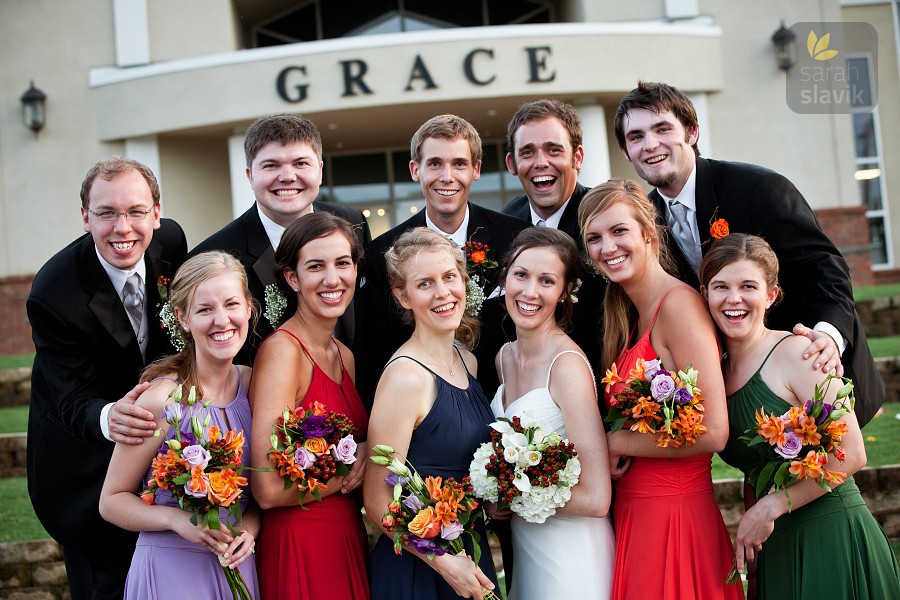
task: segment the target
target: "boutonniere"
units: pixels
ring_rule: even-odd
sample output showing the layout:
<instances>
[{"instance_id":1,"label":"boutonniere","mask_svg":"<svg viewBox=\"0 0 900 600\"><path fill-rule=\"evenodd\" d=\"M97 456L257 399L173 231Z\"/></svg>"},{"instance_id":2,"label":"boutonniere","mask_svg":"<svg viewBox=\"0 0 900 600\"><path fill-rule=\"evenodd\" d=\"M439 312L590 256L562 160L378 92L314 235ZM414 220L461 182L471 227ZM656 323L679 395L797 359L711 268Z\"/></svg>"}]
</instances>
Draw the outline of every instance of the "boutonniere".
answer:
<instances>
[{"instance_id":1,"label":"boutonniere","mask_svg":"<svg viewBox=\"0 0 900 600\"><path fill-rule=\"evenodd\" d=\"M730 232L727 220L723 218L717 218L718 214L718 206L717 206L710 221L710 234L713 239L721 239L728 236Z\"/></svg>"},{"instance_id":2,"label":"boutonniere","mask_svg":"<svg viewBox=\"0 0 900 600\"><path fill-rule=\"evenodd\" d=\"M486 273L499 267L499 263L487 257L490 247L486 244L469 239L462 248L465 255L466 263L466 270L469 277L466 294L466 312L469 316L477 317L486 298L486 288L489 284Z\"/></svg>"},{"instance_id":3,"label":"boutonniere","mask_svg":"<svg viewBox=\"0 0 900 600\"><path fill-rule=\"evenodd\" d=\"M168 289L171 279L163 275L159 275L156 282L159 296L162 303L159 311L160 327L167 330L170 342L178 353L184 348L185 341L182 335L182 330L181 325L168 300Z\"/></svg>"},{"instance_id":4,"label":"boutonniere","mask_svg":"<svg viewBox=\"0 0 900 600\"><path fill-rule=\"evenodd\" d=\"M287 305L287 300L280 290L277 284L269 284L265 286L264 297L265 304L264 315L271 325L273 329L277 329Z\"/></svg>"}]
</instances>

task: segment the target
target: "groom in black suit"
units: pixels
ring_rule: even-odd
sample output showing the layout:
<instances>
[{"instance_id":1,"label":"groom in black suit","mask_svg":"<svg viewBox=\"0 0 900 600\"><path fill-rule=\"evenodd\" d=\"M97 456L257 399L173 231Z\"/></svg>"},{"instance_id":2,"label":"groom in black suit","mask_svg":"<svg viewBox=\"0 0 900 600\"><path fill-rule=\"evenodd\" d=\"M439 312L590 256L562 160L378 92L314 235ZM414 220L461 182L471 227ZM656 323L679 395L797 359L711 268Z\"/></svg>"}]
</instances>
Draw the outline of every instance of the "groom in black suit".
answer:
<instances>
[{"instance_id":1,"label":"groom in black suit","mask_svg":"<svg viewBox=\"0 0 900 600\"><path fill-rule=\"evenodd\" d=\"M360 291L361 324L354 352L357 365L357 387L366 406L371 406L380 373L388 359L412 335L413 327L404 323L394 303L383 255L403 232L416 227L427 227L449 238L460 248L470 240L488 245L487 259L501 262L516 234L528 226L527 222L481 207L468 201L472 184L480 177L482 150L480 135L471 124L456 115L440 115L431 119L421 126L411 140L410 172L413 180L421 184L426 208L374 240L366 249L366 260L363 272L366 281ZM478 380L490 399L499 383L493 360L505 340L501 327L504 315L500 306L502 296L484 301L479 318L482 324L479 342L473 350L478 362ZM487 271L486 296L499 286L499 268Z\"/></svg>"},{"instance_id":2,"label":"groom in black suit","mask_svg":"<svg viewBox=\"0 0 900 600\"><path fill-rule=\"evenodd\" d=\"M345 206L316 200L323 178L322 142L320 133L312 122L296 114L279 114L261 118L252 124L245 137L246 174L257 201L246 212L191 250L191 255L210 250L221 250L233 253L246 268L250 294L265 312L265 286L275 283L274 252L286 227L299 218L315 211L326 211L350 221L362 247L371 241L368 224L360 211ZM262 340L273 331L273 325L262 315L254 331L233 361L238 364L250 365ZM335 335L349 346L353 342L355 327L355 300L338 322Z\"/></svg>"},{"instance_id":3,"label":"groom in black suit","mask_svg":"<svg viewBox=\"0 0 900 600\"><path fill-rule=\"evenodd\" d=\"M100 162L88 172L81 189L83 227L87 233L53 256L36 274L26 305L36 351L33 369L27 445L28 491L36 513L44 528L62 545L72 599L121 598L137 535L103 521L98 510L99 496L115 442L140 443L156 428L152 414L133 405L138 392L147 386L132 389L146 363L173 350L158 318L161 301L156 281L159 276L171 278L187 249L183 230L173 221L160 218L159 188L152 172L141 163L117 157Z\"/></svg>"},{"instance_id":4,"label":"groom in black suit","mask_svg":"<svg viewBox=\"0 0 900 600\"><path fill-rule=\"evenodd\" d=\"M681 280L698 288L699 261L712 242L710 228L716 219L726 220L731 231L754 234L763 237L775 251L780 263L779 283L784 291L784 300L770 309L766 321L772 328L790 330L798 323L815 323L815 331L801 325L794 331L814 340L806 352L814 357L814 364L827 372L843 355L843 369L856 382L856 414L861 427L868 422L883 403L885 395L884 383L877 371L854 302L848 265L822 229L807 202L791 182L777 173L755 165L700 158L697 146L699 127L694 105L678 90L665 84L640 82L638 86L622 99L615 115L615 131L618 144L641 178L657 188L649 196L656 206L661 224L673 228L668 244L679 266Z\"/></svg>"}]
</instances>

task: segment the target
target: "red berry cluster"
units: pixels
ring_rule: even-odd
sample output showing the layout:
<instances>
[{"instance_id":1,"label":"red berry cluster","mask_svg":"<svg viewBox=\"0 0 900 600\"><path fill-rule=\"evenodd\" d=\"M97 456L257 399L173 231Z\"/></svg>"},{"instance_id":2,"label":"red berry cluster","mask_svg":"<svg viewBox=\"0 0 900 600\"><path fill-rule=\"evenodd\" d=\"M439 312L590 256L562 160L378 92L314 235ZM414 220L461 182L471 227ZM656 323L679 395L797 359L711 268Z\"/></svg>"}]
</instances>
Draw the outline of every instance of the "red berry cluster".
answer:
<instances>
[{"instance_id":1,"label":"red berry cluster","mask_svg":"<svg viewBox=\"0 0 900 600\"><path fill-rule=\"evenodd\" d=\"M306 470L308 476L315 478L322 482L328 482L336 473L336 465L335 460L331 454L323 454L318 456L315 463Z\"/></svg>"},{"instance_id":2,"label":"red berry cluster","mask_svg":"<svg viewBox=\"0 0 900 600\"><path fill-rule=\"evenodd\" d=\"M476 241L469 240L465 243L463 247L467 260L471 258L472 253L480 251L484 251L485 252L489 250L489 245Z\"/></svg>"}]
</instances>

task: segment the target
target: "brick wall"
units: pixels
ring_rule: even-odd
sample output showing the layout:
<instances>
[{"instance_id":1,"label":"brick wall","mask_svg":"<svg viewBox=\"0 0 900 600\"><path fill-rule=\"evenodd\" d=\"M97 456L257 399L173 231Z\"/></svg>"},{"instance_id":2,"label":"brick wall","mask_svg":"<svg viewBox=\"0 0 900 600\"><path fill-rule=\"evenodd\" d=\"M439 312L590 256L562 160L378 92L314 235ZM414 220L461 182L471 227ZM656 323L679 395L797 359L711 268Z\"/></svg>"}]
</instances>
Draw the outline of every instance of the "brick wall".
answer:
<instances>
[{"instance_id":1,"label":"brick wall","mask_svg":"<svg viewBox=\"0 0 900 600\"><path fill-rule=\"evenodd\" d=\"M853 207L824 209L816 211L816 216L822 228L835 245L842 253L850 268L850 273L854 285L871 285L875 283L873 272L871 268L870 245L870 237L864 205Z\"/></svg>"},{"instance_id":2,"label":"brick wall","mask_svg":"<svg viewBox=\"0 0 900 600\"><path fill-rule=\"evenodd\" d=\"M71 595L68 588L61 547L53 540L37 540L35 541L4 543L0 544L0 600L71 600Z\"/></svg>"},{"instance_id":3,"label":"brick wall","mask_svg":"<svg viewBox=\"0 0 900 600\"><path fill-rule=\"evenodd\" d=\"M11 355L33 353L34 348L31 338L31 328L28 322L25 309L26 300L31 288L33 276L26 276L0 277L0 355Z\"/></svg>"}]
</instances>

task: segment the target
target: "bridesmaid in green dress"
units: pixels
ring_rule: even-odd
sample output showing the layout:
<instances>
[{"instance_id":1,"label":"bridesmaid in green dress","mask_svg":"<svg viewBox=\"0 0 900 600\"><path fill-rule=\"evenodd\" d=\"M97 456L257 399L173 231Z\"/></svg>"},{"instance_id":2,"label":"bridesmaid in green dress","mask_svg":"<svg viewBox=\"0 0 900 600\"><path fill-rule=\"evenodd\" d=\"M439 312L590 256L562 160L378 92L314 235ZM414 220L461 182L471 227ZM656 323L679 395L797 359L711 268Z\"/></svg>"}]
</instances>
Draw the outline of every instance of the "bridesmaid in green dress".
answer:
<instances>
[{"instance_id":1,"label":"bridesmaid in green dress","mask_svg":"<svg viewBox=\"0 0 900 600\"><path fill-rule=\"evenodd\" d=\"M827 468L847 473L847 481L827 492L811 479L802 480L789 488L791 507L784 494L769 493L747 509L739 524L736 541L736 560L742 571L745 557L750 565L748 579L752 582L755 574L757 598L821 599L900 598L900 570L884 533L869 511L851 475L866 464L865 448L856 417L851 413L844 418L849 430L841 441L847 456L842 463L830 455ZM762 407L767 413L783 414L793 406L801 406L811 397L815 385L822 381L822 374L800 358L809 339L786 332L769 330L765 325L765 312L779 297L777 258L768 244L758 236L733 234L715 242L703 259L700 277L713 319L723 335L727 352L723 367L727 393L730 431L729 442L722 454L724 460L748 474L760 459L756 451L737 439L749 427L756 424L754 412ZM826 402L833 402L839 386L832 385Z\"/></svg>"}]
</instances>

